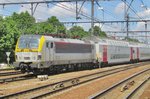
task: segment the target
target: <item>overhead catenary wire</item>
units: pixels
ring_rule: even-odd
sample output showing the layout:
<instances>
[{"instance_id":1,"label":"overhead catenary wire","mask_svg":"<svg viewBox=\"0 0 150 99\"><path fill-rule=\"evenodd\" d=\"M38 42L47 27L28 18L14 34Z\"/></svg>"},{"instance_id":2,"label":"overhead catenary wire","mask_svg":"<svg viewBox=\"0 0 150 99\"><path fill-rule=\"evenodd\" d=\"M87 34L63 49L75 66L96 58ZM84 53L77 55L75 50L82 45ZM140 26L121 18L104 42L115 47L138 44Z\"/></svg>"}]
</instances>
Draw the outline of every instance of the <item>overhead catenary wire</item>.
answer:
<instances>
[{"instance_id":1,"label":"overhead catenary wire","mask_svg":"<svg viewBox=\"0 0 150 99\"><path fill-rule=\"evenodd\" d=\"M92 19L91 18L87 13L82 13L84 12L80 13L80 15L81 15L88 19ZM135 9L131 6L130 10L131 8L135 14L138 15ZM95 21L100 22L102 20L95 18L94 19ZM117 28L112 26L113 25L107 25L105 26L109 26L115 28ZM43 13L42 11L37 10L38 12ZM125 3L129 6L131 5L127 3L129 2ZM72 10L71 10L74 14L76 12ZM142 21L142 17L140 16L139 17ZM107 13L106 9L105 12L106 13ZM7 1L11 2L8 0L7 0ZM28 9L30 9L29 7ZM67 9L69 9L68 7ZM73 15L72 17L74 17ZM133 1L134 0L132 0L132 1ZM47 4L47 3L46 2L46 4ZM65 4L65 6L66 6L66 5ZM64 8L63 7L63 9L64 9ZM145 21L144 20L144 22L145 22ZM104 25L105 25L105 24L104 23Z\"/></svg>"},{"instance_id":2,"label":"overhead catenary wire","mask_svg":"<svg viewBox=\"0 0 150 99\"><path fill-rule=\"evenodd\" d=\"M107 24L107 26L115 29L117 27ZM95 21L100 22L102 21L98 19L96 19L94 18ZM83 16L85 16L83 13L79 13ZM90 18L92 17L88 16L89 19L92 19ZM64 6L68 8L66 5L62 5ZM103 25L105 25L104 23ZM69 9L70 9L70 8L69 7ZM86 17L87 17L87 16L86 15Z\"/></svg>"},{"instance_id":3,"label":"overhead catenary wire","mask_svg":"<svg viewBox=\"0 0 150 99\"><path fill-rule=\"evenodd\" d=\"M123 0L122 0L128 7L130 7L130 9L139 19L143 20L143 18L137 14L136 10L131 6L130 6L129 6L129 2L126 1L126 2ZM144 20L143 22L145 22Z\"/></svg>"},{"instance_id":4,"label":"overhead catenary wire","mask_svg":"<svg viewBox=\"0 0 150 99\"><path fill-rule=\"evenodd\" d=\"M106 9L103 9L104 13L105 13L113 18L117 20L120 18L115 16L114 17L113 13ZM98 3L100 2L96 1L97 6L101 8L102 6Z\"/></svg>"},{"instance_id":5,"label":"overhead catenary wire","mask_svg":"<svg viewBox=\"0 0 150 99\"><path fill-rule=\"evenodd\" d=\"M87 19L91 19L91 17L90 16L85 14L83 12L79 14L81 15L87 18ZM102 21L96 18L93 19L96 21ZM9 3L13 3L11 1L7 0ZM67 10L69 9L64 8ZM46 1L45 3L47 4ZM28 7L27 9L29 9ZM52 4L52 3L51 2L51 4ZM53 4L54 4L54 3L53 2ZM57 6L58 6L58 5L57 4ZM38 10L38 12L39 12L39 11ZM42 13L43 13L43 12L42 11Z\"/></svg>"}]
</instances>

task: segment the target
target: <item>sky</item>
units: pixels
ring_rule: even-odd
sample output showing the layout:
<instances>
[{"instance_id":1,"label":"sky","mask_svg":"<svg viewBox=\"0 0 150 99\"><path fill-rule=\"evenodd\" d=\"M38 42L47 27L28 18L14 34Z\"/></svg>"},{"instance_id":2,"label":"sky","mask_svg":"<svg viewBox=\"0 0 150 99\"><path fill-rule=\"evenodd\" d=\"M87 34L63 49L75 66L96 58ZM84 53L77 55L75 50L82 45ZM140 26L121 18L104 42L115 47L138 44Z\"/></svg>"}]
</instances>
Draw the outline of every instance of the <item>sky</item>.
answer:
<instances>
[{"instance_id":1,"label":"sky","mask_svg":"<svg viewBox=\"0 0 150 99\"><path fill-rule=\"evenodd\" d=\"M57 16L58 19L62 22L75 21L79 22L84 21L90 21L91 19L91 3L90 1L86 1L81 9L79 16L82 19L76 20L76 7L74 2L68 3L67 2L61 3L40 4L39 3L34 14L35 19L36 17L37 22L44 21L48 18L52 16ZM94 17L99 21L121 21L125 20L125 16L124 18L125 13L124 11L125 3L121 0L98 0L98 5L95 1L94 6ZM135 0L131 3L131 1L133 0L125 0L127 1L127 7L131 4L131 5L130 9L128 11L129 16L129 20L150 20L150 0ZM31 5L27 4L22 4L20 5L10 5L0 6L0 15L3 16L10 16L14 12L20 13L21 12L27 11L31 14L30 7L31 9ZM94 25L100 26L103 31L126 31L126 24L120 23L111 23L107 24L96 24ZM129 31L141 31L145 30L145 22L141 22L135 23L129 23ZM23 2L36 1L52 1L50 0L0 0L0 3L20 2L25 1ZM130 36L134 37L132 38L137 38L143 41L145 41L145 33L130 33ZM73 26L76 25L82 26L84 29L88 31L91 26L91 24L65 24L65 25L68 29ZM124 33L108 33L108 35L119 36L127 35ZM147 30L149 30L150 32L150 22L148 22L147 25ZM79 2L78 4L79 10L83 2ZM149 36L147 37L150 37L150 34L148 33Z\"/></svg>"}]
</instances>

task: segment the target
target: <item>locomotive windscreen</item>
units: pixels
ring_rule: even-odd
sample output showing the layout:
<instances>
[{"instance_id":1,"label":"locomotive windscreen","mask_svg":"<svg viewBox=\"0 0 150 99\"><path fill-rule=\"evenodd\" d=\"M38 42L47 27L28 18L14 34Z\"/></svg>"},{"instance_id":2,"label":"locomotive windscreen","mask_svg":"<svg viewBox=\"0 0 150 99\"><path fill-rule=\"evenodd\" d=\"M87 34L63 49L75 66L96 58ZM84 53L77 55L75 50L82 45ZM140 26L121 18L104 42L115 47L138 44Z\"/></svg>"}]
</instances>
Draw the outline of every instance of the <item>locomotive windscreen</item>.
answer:
<instances>
[{"instance_id":1,"label":"locomotive windscreen","mask_svg":"<svg viewBox=\"0 0 150 99\"><path fill-rule=\"evenodd\" d=\"M39 43L39 39L41 38L34 36L21 36L18 43L18 47L22 49L29 48L30 49L34 49L38 48Z\"/></svg>"}]
</instances>

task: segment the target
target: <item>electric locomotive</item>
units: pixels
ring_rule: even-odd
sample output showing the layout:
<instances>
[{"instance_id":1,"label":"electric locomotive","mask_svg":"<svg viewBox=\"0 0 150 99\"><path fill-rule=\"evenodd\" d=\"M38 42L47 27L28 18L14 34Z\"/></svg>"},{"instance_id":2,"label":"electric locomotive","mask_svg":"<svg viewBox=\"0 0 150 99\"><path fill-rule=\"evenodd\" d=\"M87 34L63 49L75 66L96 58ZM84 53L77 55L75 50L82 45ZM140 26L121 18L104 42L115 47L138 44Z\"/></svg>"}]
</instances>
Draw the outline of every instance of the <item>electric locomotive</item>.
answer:
<instances>
[{"instance_id":1,"label":"electric locomotive","mask_svg":"<svg viewBox=\"0 0 150 99\"><path fill-rule=\"evenodd\" d=\"M85 41L74 39L54 38L50 36L38 35L22 35L18 40L15 51L16 59L16 63L15 61L14 65L17 69L21 69L22 72L29 72L38 73L59 71L68 69L69 70L73 69L74 70L76 69L85 67L93 64L95 60L94 57L95 59L94 51L95 53L94 43L93 43L89 41Z\"/></svg>"}]
</instances>

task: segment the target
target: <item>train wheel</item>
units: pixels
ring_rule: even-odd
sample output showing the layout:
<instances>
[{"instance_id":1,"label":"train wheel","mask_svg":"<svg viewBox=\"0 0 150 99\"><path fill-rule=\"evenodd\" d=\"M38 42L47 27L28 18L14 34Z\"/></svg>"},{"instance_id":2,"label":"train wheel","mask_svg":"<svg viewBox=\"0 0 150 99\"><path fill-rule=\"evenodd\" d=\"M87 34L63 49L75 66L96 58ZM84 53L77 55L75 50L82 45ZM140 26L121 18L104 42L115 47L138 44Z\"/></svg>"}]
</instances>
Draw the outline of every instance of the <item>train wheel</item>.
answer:
<instances>
[{"instance_id":1,"label":"train wheel","mask_svg":"<svg viewBox=\"0 0 150 99\"><path fill-rule=\"evenodd\" d=\"M25 67L27 67L25 65L21 63L19 66L22 73L23 73L27 72Z\"/></svg>"},{"instance_id":2,"label":"train wheel","mask_svg":"<svg viewBox=\"0 0 150 99\"><path fill-rule=\"evenodd\" d=\"M26 72L25 68L21 68L21 72L24 73Z\"/></svg>"},{"instance_id":3,"label":"train wheel","mask_svg":"<svg viewBox=\"0 0 150 99\"><path fill-rule=\"evenodd\" d=\"M95 62L93 65L93 69L99 68L98 67L98 66Z\"/></svg>"}]
</instances>

